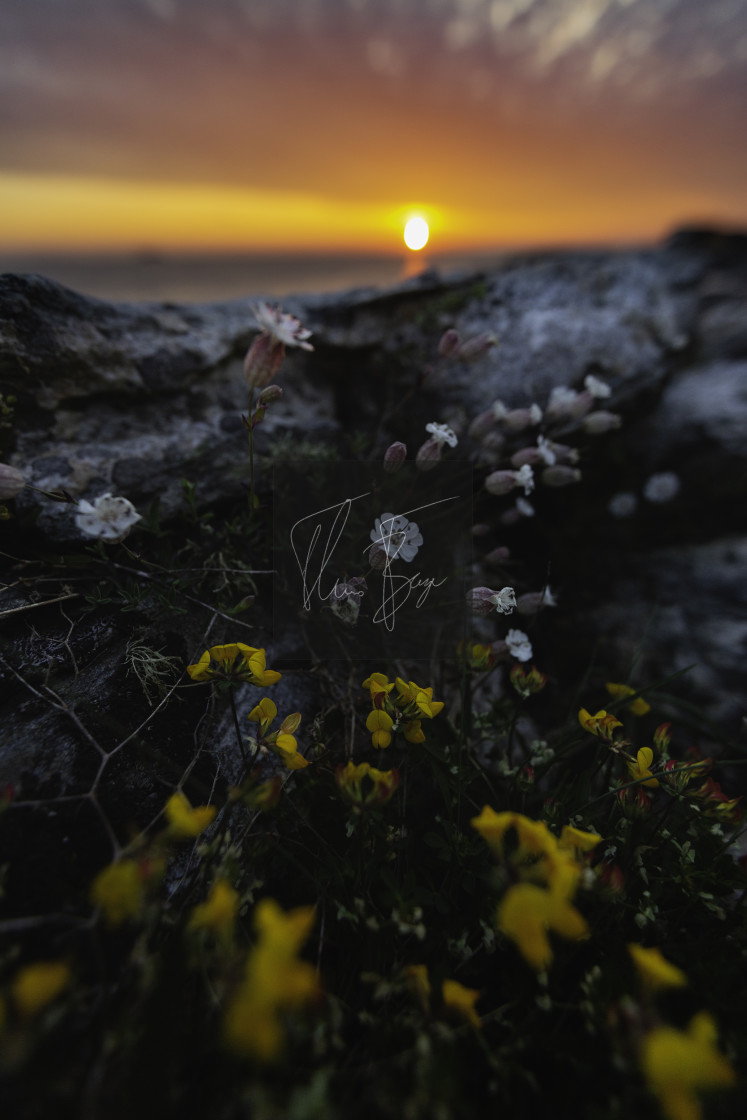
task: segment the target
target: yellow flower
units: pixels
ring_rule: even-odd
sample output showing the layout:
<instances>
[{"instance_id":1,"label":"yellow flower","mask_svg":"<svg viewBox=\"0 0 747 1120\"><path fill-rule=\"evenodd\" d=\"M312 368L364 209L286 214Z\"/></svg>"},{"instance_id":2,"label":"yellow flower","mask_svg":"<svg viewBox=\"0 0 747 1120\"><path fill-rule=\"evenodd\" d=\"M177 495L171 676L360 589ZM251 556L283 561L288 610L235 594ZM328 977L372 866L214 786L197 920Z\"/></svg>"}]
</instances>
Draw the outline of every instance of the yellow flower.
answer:
<instances>
[{"instance_id":1,"label":"yellow flower","mask_svg":"<svg viewBox=\"0 0 747 1120\"><path fill-rule=\"evenodd\" d=\"M407 683L398 677L395 682L397 690L401 698L409 705L413 705L425 718L432 718L440 712L444 706L443 702L433 701L433 687L424 688L411 681Z\"/></svg>"},{"instance_id":2,"label":"yellow flower","mask_svg":"<svg viewBox=\"0 0 747 1120\"><path fill-rule=\"evenodd\" d=\"M481 1029L481 1021L475 1010L475 1004L481 994L479 990L470 989L463 986L455 980L445 979L442 985L442 994L445 1007L454 1011L465 1019L476 1029Z\"/></svg>"},{"instance_id":3,"label":"yellow flower","mask_svg":"<svg viewBox=\"0 0 747 1120\"><path fill-rule=\"evenodd\" d=\"M260 734L263 735L277 715L277 707L271 699L265 697L252 709L247 718L251 721L260 723Z\"/></svg>"},{"instance_id":4,"label":"yellow flower","mask_svg":"<svg viewBox=\"0 0 747 1120\"><path fill-rule=\"evenodd\" d=\"M374 709L367 717L366 724L367 729L372 733L372 743L375 748L387 748L391 742L391 731L394 722L391 717L383 710Z\"/></svg>"},{"instance_id":5,"label":"yellow flower","mask_svg":"<svg viewBox=\"0 0 747 1120\"><path fill-rule=\"evenodd\" d=\"M266 669L266 654L264 649L252 647L240 642L211 647L208 651L204 652L197 663L187 667L187 672L194 681L207 681L214 678L225 680L249 682L259 687L272 685L281 679L281 674L275 671ZM210 667L214 663L218 668Z\"/></svg>"},{"instance_id":6,"label":"yellow flower","mask_svg":"<svg viewBox=\"0 0 747 1120\"><path fill-rule=\"evenodd\" d=\"M410 991L420 1004L424 1012L428 1013L431 991L431 987L428 975L428 970L426 965L411 965L406 968L405 973Z\"/></svg>"},{"instance_id":7,"label":"yellow flower","mask_svg":"<svg viewBox=\"0 0 747 1120\"><path fill-rule=\"evenodd\" d=\"M635 695L635 690L631 687L627 685L618 683L607 682L605 687L609 694L615 699L627 697ZM644 715L651 710L651 706L641 697L637 697L636 699L626 705L627 709L634 715Z\"/></svg>"},{"instance_id":8,"label":"yellow flower","mask_svg":"<svg viewBox=\"0 0 747 1120\"><path fill-rule=\"evenodd\" d=\"M697 1094L697 1090L730 1086L735 1084L736 1078L733 1068L716 1049L716 1027L711 1017L702 1011L692 1019L686 1033L670 1027L660 1027L651 1031L643 1040L640 1058L643 1071L650 1088L658 1098L663 1113L670 1120L700 1120L702 1113Z\"/></svg>"},{"instance_id":9,"label":"yellow flower","mask_svg":"<svg viewBox=\"0 0 747 1120\"><path fill-rule=\"evenodd\" d=\"M658 948L646 948L636 943L628 943L627 947L636 967L638 974L645 985L652 989L659 989L669 987L678 987L687 985L687 979L684 973L665 959Z\"/></svg>"},{"instance_id":10,"label":"yellow flower","mask_svg":"<svg viewBox=\"0 0 747 1120\"><path fill-rule=\"evenodd\" d=\"M569 825L564 825L558 842L561 849L572 851L577 854L591 851L595 846L601 842L602 837L596 834L583 831Z\"/></svg>"},{"instance_id":11,"label":"yellow flower","mask_svg":"<svg viewBox=\"0 0 747 1120\"><path fill-rule=\"evenodd\" d=\"M123 859L104 868L94 878L91 889L91 897L94 904L102 910L106 923L114 929L139 914L142 910L145 894L145 886L140 866L132 859Z\"/></svg>"},{"instance_id":12,"label":"yellow flower","mask_svg":"<svg viewBox=\"0 0 747 1120\"><path fill-rule=\"evenodd\" d=\"M364 762L357 765L350 761L345 765L340 764L336 769L335 777L341 792L352 803L361 807L385 803L392 797L399 783L399 770L381 771ZM364 791L364 782L368 778L367 786Z\"/></svg>"},{"instance_id":13,"label":"yellow flower","mask_svg":"<svg viewBox=\"0 0 747 1120\"><path fill-rule=\"evenodd\" d=\"M584 729L609 743L613 740L615 729L624 725L613 715L602 709L593 716L586 710L582 708L578 714L579 722Z\"/></svg>"},{"instance_id":14,"label":"yellow flower","mask_svg":"<svg viewBox=\"0 0 747 1120\"><path fill-rule=\"evenodd\" d=\"M408 721L405 725L403 733L406 740L412 743L420 743L425 741L425 735L421 727L421 719Z\"/></svg>"},{"instance_id":15,"label":"yellow flower","mask_svg":"<svg viewBox=\"0 0 747 1120\"><path fill-rule=\"evenodd\" d=\"M223 1023L224 1037L228 1045L237 1053L264 1062L271 1061L279 1055L284 1041L282 1012L307 1004L318 996L320 988L316 971L310 964L296 959L296 955L311 931L315 915L313 907L302 907L285 913L273 899L264 899L256 906L254 918L258 939L247 959L244 978L227 1007Z\"/></svg>"},{"instance_id":16,"label":"yellow flower","mask_svg":"<svg viewBox=\"0 0 747 1120\"><path fill-rule=\"evenodd\" d=\"M192 807L183 792L178 791L170 797L165 806L165 814L169 825L168 832L173 838L184 839L193 838L201 834L212 822L216 815L218 809L214 806L208 806Z\"/></svg>"},{"instance_id":17,"label":"yellow flower","mask_svg":"<svg viewBox=\"0 0 747 1120\"><path fill-rule=\"evenodd\" d=\"M550 930L569 940L585 939L589 933L586 921L561 892L553 889L545 889L530 883L521 883L511 886L499 905L497 917L498 928L515 943L529 965L539 972L548 967L553 956L548 934Z\"/></svg>"},{"instance_id":18,"label":"yellow flower","mask_svg":"<svg viewBox=\"0 0 747 1120\"><path fill-rule=\"evenodd\" d=\"M233 933L236 917L238 913L240 898L237 891L224 879L218 879L212 885L206 901L196 906L193 910L188 924L190 929L208 929L220 936L226 937Z\"/></svg>"},{"instance_id":19,"label":"yellow flower","mask_svg":"<svg viewBox=\"0 0 747 1120\"><path fill-rule=\"evenodd\" d=\"M652 748L644 747L637 752L637 758L636 762L628 762L627 767L631 776L634 780L643 779L649 779L642 782L642 786L654 788L659 786L659 782L652 774L650 768L654 756Z\"/></svg>"},{"instance_id":20,"label":"yellow flower","mask_svg":"<svg viewBox=\"0 0 747 1120\"><path fill-rule=\"evenodd\" d=\"M309 766L309 761L298 752L295 736L280 731L272 742L268 741L268 746L282 761L285 767L290 770L298 770Z\"/></svg>"},{"instance_id":21,"label":"yellow flower","mask_svg":"<svg viewBox=\"0 0 747 1120\"><path fill-rule=\"evenodd\" d=\"M41 1010L58 997L71 981L71 969L65 962L40 962L26 966L16 973L10 985L10 992L18 1014L22 1019L29 1020L35 1017Z\"/></svg>"},{"instance_id":22,"label":"yellow flower","mask_svg":"<svg viewBox=\"0 0 747 1120\"><path fill-rule=\"evenodd\" d=\"M375 707L379 707L390 691L394 688L394 684L390 682L385 674L376 672L372 674L362 682L362 687L369 689L371 700Z\"/></svg>"},{"instance_id":23,"label":"yellow flower","mask_svg":"<svg viewBox=\"0 0 747 1120\"><path fill-rule=\"evenodd\" d=\"M543 822L535 822L519 813L508 811L497 813L489 806L485 804L479 816L472 819L470 823L479 832L489 845L501 857L504 851L504 838L509 829L515 829L519 842L518 860L529 855L540 855L555 851L558 841Z\"/></svg>"}]
</instances>

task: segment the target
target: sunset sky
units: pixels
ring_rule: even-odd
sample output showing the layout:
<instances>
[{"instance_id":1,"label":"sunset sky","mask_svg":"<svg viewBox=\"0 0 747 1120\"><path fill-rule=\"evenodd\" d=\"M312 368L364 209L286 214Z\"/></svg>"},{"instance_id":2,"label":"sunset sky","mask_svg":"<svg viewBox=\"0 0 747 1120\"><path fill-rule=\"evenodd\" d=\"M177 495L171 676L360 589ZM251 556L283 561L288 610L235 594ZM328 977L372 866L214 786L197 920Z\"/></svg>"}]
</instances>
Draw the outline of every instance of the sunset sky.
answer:
<instances>
[{"instance_id":1,"label":"sunset sky","mask_svg":"<svg viewBox=\"0 0 747 1120\"><path fill-rule=\"evenodd\" d=\"M525 245L642 241L660 237L679 224L695 222L747 227L747 1L736 0L2 0L0 15L0 250L174 249L398 251L406 217L421 213L431 225L431 248L443 251Z\"/></svg>"}]
</instances>

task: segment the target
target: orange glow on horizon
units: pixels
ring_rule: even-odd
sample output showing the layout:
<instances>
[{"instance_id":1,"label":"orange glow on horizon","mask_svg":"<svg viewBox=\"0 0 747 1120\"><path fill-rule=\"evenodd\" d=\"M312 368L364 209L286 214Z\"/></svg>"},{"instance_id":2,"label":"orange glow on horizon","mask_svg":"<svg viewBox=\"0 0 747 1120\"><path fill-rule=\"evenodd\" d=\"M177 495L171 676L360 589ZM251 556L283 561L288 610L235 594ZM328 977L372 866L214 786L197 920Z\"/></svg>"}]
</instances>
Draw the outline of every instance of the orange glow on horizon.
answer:
<instances>
[{"instance_id":1,"label":"orange glow on horizon","mask_svg":"<svg viewBox=\"0 0 747 1120\"><path fill-rule=\"evenodd\" d=\"M400 253L403 225L417 213L437 236L439 253L466 252L526 246L577 244L617 244L659 239L678 223L709 219L709 198L690 192L674 200L669 189L630 202L620 216L607 198L558 194L552 203L536 198L521 205L497 202L490 212L472 207L461 210L422 203L401 207L292 191L262 190L194 184L129 181L88 177L0 173L0 251L5 252L207 251L222 252L359 252L390 255ZM736 207L733 221L740 223Z\"/></svg>"}]
</instances>

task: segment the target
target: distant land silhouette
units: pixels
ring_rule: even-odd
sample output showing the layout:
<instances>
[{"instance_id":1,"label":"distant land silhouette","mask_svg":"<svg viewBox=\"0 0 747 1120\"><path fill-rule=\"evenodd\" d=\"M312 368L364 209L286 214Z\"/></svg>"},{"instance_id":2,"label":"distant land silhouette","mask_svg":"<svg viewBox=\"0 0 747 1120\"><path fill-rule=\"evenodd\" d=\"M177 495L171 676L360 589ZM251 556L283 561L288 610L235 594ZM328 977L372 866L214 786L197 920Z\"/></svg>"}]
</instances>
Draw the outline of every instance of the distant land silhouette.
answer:
<instances>
[{"instance_id":1,"label":"distant land silhouette","mask_svg":"<svg viewBox=\"0 0 747 1120\"><path fill-rule=\"evenodd\" d=\"M402 255L322 254L250 254L166 253L144 250L131 253L38 253L0 252L0 273L33 273L43 275L79 292L103 299L131 301L147 300L185 302L202 302L260 295L281 297L290 293L328 292L358 287L388 287L429 268L437 268L443 272L484 267L489 268L501 258L501 253L430 255L403 251Z\"/></svg>"}]
</instances>

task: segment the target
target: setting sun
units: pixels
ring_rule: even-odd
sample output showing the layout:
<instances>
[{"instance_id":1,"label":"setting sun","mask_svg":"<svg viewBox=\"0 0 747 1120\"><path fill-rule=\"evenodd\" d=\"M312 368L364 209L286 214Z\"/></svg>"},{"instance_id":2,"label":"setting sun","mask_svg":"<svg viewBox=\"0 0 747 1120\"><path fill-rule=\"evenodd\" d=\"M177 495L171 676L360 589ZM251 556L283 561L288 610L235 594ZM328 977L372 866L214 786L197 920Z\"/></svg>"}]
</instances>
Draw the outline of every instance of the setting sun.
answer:
<instances>
[{"instance_id":1,"label":"setting sun","mask_svg":"<svg viewBox=\"0 0 747 1120\"><path fill-rule=\"evenodd\" d=\"M412 250L421 250L426 244L429 237L429 227L425 220L421 217L414 217L407 222L404 231L404 240L407 246Z\"/></svg>"}]
</instances>

